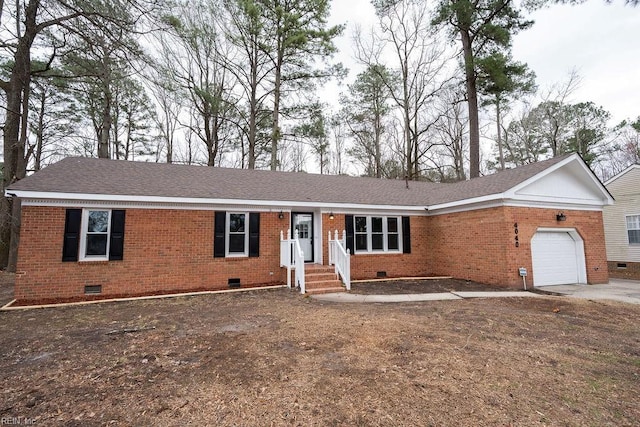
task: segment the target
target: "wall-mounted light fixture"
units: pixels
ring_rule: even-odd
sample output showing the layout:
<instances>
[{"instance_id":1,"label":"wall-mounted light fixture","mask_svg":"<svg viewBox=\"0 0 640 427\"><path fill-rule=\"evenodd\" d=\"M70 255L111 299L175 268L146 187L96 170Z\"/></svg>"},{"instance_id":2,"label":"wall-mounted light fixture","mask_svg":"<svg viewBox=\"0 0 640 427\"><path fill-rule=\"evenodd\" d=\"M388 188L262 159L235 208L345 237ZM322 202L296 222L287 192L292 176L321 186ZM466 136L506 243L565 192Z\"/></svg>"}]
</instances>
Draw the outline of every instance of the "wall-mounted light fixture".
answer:
<instances>
[{"instance_id":1,"label":"wall-mounted light fixture","mask_svg":"<svg viewBox=\"0 0 640 427\"><path fill-rule=\"evenodd\" d=\"M280 211L278 215L279 220L280 219L284 219L284 215L282 211Z\"/></svg>"},{"instance_id":2,"label":"wall-mounted light fixture","mask_svg":"<svg viewBox=\"0 0 640 427\"><path fill-rule=\"evenodd\" d=\"M556 220L559 221L566 221L566 217L564 213L563 212L559 212L556 216Z\"/></svg>"},{"instance_id":3,"label":"wall-mounted light fixture","mask_svg":"<svg viewBox=\"0 0 640 427\"><path fill-rule=\"evenodd\" d=\"M333 212L330 212L329 216L329 220L333 220L335 218Z\"/></svg>"}]
</instances>

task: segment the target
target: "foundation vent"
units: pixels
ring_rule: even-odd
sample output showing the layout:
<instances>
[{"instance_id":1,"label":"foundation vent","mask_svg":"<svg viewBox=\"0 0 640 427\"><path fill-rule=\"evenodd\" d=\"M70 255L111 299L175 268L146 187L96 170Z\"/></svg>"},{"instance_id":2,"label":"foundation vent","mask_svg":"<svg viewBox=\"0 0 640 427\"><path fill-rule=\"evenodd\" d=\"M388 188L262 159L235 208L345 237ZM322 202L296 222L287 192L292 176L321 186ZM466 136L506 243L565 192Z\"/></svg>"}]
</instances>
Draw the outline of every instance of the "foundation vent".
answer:
<instances>
[{"instance_id":1,"label":"foundation vent","mask_svg":"<svg viewBox=\"0 0 640 427\"><path fill-rule=\"evenodd\" d=\"M228 284L229 288L239 288L241 287L240 278L229 278L228 280Z\"/></svg>"},{"instance_id":2,"label":"foundation vent","mask_svg":"<svg viewBox=\"0 0 640 427\"><path fill-rule=\"evenodd\" d=\"M387 272L385 271L378 271L377 273L377 277L380 278L386 278L387 276Z\"/></svg>"},{"instance_id":3,"label":"foundation vent","mask_svg":"<svg viewBox=\"0 0 640 427\"><path fill-rule=\"evenodd\" d=\"M102 290L102 286L100 285L85 285L84 289L84 293L87 295L101 294Z\"/></svg>"}]
</instances>

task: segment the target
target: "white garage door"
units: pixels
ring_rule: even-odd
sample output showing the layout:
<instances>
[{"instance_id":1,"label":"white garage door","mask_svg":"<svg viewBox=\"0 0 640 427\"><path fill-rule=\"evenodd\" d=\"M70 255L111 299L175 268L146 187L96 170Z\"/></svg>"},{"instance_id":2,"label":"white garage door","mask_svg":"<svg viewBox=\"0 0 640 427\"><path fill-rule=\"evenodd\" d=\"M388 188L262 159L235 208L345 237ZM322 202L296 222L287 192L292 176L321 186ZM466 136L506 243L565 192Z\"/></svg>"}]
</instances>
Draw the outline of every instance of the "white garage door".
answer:
<instances>
[{"instance_id":1,"label":"white garage door","mask_svg":"<svg viewBox=\"0 0 640 427\"><path fill-rule=\"evenodd\" d=\"M576 241L569 232L549 231L539 231L533 236L531 247L532 251L533 277L535 286L543 286L563 284L572 284L584 282L585 273L584 266L584 253L582 240Z\"/></svg>"}]
</instances>

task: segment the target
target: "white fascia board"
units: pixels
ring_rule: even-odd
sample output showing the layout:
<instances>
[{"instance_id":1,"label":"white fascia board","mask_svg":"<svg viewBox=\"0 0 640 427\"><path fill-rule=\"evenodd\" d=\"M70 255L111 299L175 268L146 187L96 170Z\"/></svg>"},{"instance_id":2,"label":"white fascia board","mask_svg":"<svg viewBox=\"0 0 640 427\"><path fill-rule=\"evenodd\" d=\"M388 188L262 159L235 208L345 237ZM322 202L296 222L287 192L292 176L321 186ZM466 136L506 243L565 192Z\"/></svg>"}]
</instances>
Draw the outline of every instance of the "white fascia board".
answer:
<instances>
[{"instance_id":1,"label":"white fascia board","mask_svg":"<svg viewBox=\"0 0 640 427\"><path fill-rule=\"evenodd\" d=\"M505 206L514 207L555 209L585 211L603 211L602 205L590 203L574 203L565 200L561 201L555 200L533 200L532 198L512 199L506 198L501 194L486 200L470 203L446 204L428 207L428 212L429 216L433 216L445 214L469 211Z\"/></svg>"},{"instance_id":2,"label":"white fascia board","mask_svg":"<svg viewBox=\"0 0 640 427\"><path fill-rule=\"evenodd\" d=\"M543 201L521 200L509 200L504 203L504 206L514 207L533 208L555 209L562 210L589 211L603 211L603 205L585 204L561 203L557 202L553 203Z\"/></svg>"},{"instance_id":3,"label":"white fascia board","mask_svg":"<svg viewBox=\"0 0 640 427\"><path fill-rule=\"evenodd\" d=\"M484 208L486 204L494 204L497 202L502 202L504 198L504 194L501 193L495 194L451 202L433 205L427 207L430 214L431 213L437 211L451 209L451 208L458 209L455 211L474 210Z\"/></svg>"},{"instance_id":4,"label":"white fascia board","mask_svg":"<svg viewBox=\"0 0 640 427\"><path fill-rule=\"evenodd\" d=\"M430 216L434 216L455 213L485 209L497 207L505 206L505 201L501 199L497 199L479 203L471 204L461 204L443 207L443 205L433 206L435 207L429 207L428 214Z\"/></svg>"},{"instance_id":5,"label":"white fascia board","mask_svg":"<svg viewBox=\"0 0 640 427\"><path fill-rule=\"evenodd\" d=\"M72 205L95 206L102 204L110 206L156 209L198 209L205 210L246 208L250 210L271 210L275 211L308 210L319 209L323 211L336 213L387 212L396 214L402 212L414 215L418 213L426 214L425 206L408 206L311 202L255 200L190 198L149 196L114 195L96 194L40 192L25 191L5 191L6 196L16 196L22 199L25 206L68 206Z\"/></svg>"},{"instance_id":6,"label":"white fascia board","mask_svg":"<svg viewBox=\"0 0 640 427\"><path fill-rule=\"evenodd\" d=\"M504 193L505 198L510 199L524 199L516 195L518 191L528 186L536 181L561 168L570 163L577 163L594 184L598 187L603 197L604 205L612 205L614 200L609 192L586 165L577 154L574 154L557 163L515 186ZM570 204L575 202L575 200L567 199L564 201ZM535 198L530 198L527 200L535 200ZM563 202L562 200L558 200L559 204Z\"/></svg>"},{"instance_id":7,"label":"white fascia board","mask_svg":"<svg viewBox=\"0 0 640 427\"><path fill-rule=\"evenodd\" d=\"M610 205L606 201L602 201L602 203L594 203L594 199L563 198L559 197L526 195L516 195L507 199L507 200L515 202L535 204L538 203L544 203L555 206L597 206Z\"/></svg>"}]
</instances>

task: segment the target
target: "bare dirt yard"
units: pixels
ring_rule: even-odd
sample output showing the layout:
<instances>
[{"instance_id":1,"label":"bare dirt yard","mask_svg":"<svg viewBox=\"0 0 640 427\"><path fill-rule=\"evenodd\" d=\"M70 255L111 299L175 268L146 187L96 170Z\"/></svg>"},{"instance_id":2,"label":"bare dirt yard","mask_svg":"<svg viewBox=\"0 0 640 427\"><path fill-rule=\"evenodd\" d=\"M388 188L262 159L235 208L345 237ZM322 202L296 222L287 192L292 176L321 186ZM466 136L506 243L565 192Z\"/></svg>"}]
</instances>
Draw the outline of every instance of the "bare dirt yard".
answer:
<instances>
[{"instance_id":1,"label":"bare dirt yard","mask_svg":"<svg viewBox=\"0 0 640 427\"><path fill-rule=\"evenodd\" d=\"M467 292L508 291L514 291L525 290L510 288L493 286L471 281L456 279L391 279L387 280L380 280L352 283L351 288L351 293L372 295L381 294L410 294L433 293L443 293L456 291L461 292Z\"/></svg>"},{"instance_id":2,"label":"bare dirt yard","mask_svg":"<svg viewBox=\"0 0 640 427\"><path fill-rule=\"evenodd\" d=\"M321 302L284 289L240 293L0 312L0 417L4 420L27 420L39 425L135 425L344 426L445 426L626 426L637 425L640 418L640 306L553 297L486 299L394 304L347 304Z\"/></svg>"}]
</instances>

